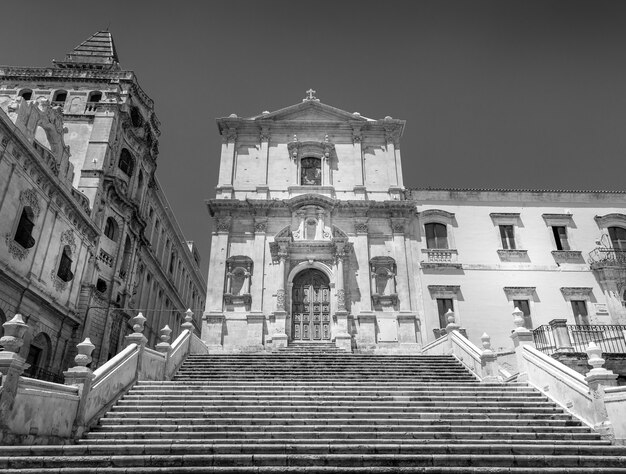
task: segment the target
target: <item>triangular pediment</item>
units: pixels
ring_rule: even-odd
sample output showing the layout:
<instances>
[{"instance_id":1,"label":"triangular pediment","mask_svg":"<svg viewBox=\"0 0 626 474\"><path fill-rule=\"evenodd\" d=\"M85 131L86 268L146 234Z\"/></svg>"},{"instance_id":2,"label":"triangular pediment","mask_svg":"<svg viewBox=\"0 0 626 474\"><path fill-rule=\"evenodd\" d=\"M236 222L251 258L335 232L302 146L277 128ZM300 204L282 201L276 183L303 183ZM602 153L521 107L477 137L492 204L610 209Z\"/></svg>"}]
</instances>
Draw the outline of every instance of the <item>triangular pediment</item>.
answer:
<instances>
[{"instance_id":1,"label":"triangular pediment","mask_svg":"<svg viewBox=\"0 0 626 474\"><path fill-rule=\"evenodd\" d=\"M272 112L259 115L251 118L253 120L285 121L318 122L327 122L370 121L372 120L357 114L345 111L320 102L316 100L304 100L303 102Z\"/></svg>"}]
</instances>

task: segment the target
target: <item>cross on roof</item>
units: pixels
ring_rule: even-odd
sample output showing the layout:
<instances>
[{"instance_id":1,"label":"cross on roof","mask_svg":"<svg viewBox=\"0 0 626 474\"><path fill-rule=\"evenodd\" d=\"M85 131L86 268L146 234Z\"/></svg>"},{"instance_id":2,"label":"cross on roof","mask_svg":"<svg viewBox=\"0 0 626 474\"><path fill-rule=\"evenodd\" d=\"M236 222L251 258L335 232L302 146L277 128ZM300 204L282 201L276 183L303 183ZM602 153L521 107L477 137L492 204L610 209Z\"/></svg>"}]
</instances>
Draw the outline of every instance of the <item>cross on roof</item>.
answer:
<instances>
[{"instance_id":1,"label":"cross on roof","mask_svg":"<svg viewBox=\"0 0 626 474\"><path fill-rule=\"evenodd\" d=\"M316 91L312 89L310 89L306 91L307 96L306 99L309 100L315 100L316 98L314 94L316 93Z\"/></svg>"}]
</instances>

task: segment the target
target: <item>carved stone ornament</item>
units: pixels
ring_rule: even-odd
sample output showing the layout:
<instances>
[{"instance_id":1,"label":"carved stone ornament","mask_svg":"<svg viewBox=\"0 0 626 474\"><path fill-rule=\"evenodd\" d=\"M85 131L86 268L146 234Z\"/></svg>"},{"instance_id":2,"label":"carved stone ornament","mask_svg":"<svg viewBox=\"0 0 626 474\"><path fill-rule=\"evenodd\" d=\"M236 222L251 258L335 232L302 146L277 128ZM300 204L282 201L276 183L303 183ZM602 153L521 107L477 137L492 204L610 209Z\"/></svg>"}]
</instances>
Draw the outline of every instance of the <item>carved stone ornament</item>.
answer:
<instances>
[{"instance_id":1,"label":"carved stone ornament","mask_svg":"<svg viewBox=\"0 0 626 474\"><path fill-rule=\"evenodd\" d=\"M21 190L19 198L20 202L25 206L30 206L34 214L35 218L37 218L41 210L40 206L37 192L33 189Z\"/></svg>"},{"instance_id":2,"label":"carved stone ornament","mask_svg":"<svg viewBox=\"0 0 626 474\"><path fill-rule=\"evenodd\" d=\"M259 134L259 138L261 142L269 142L271 135L269 129L265 128L262 128Z\"/></svg>"},{"instance_id":3,"label":"carved stone ornament","mask_svg":"<svg viewBox=\"0 0 626 474\"><path fill-rule=\"evenodd\" d=\"M222 137L225 142L232 142L236 141L237 137L237 130L234 128L228 128L228 130L223 133Z\"/></svg>"},{"instance_id":4,"label":"carved stone ornament","mask_svg":"<svg viewBox=\"0 0 626 474\"><path fill-rule=\"evenodd\" d=\"M338 310L341 311L345 311L346 307L345 303L346 299L345 289L338 289L337 292L337 302Z\"/></svg>"},{"instance_id":5,"label":"carved stone ornament","mask_svg":"<svg viewBox=\"0 0 626 474\"><path fill-rule=\"evenodd\" d=\"M231 218L217 218L215 227L217 232L230 232Z\"/></svg>"},{"instance_id":6,"label":"carved stone ornament","mask_svg":"<svg viewBox=\"0 0 626 474\"><path fill-rule=\"evenodd\" d=\"M8 137L3 137L1 141L2 147L5 148L6 148L6 145L7 147L9 141Z\"/></svg>"},{"instance_id":7,"label":"carved stone ornament","mask_svg":"<svg viewBox=\"0 0 626 474\"><path fill-rule=\"evenodd\" d=\"M365 222L358 222L356 223L355 224L355 229L356 233L368 233L368 224Z\"/></svg>"},{"instance_id":8,"label":"carved stone ornament","mask_svg":"<svg viewBox=\"0 0 626 474\"><path fill-rule=\"evenodd\" d=\"M26 249L21 246L13 239L13 235L11 233L7 233L5 236L6 243L8 247L9 253L12 257L20 261L24 260L28 255L31 249L30 248Z\"/></svg>"},{"instance_id":9,"label":"carved stone ornament","mask_svg":"<svg viewBox=\"0 0 626 474\"><path fill-rule=\"evenodd\" d=\"M267 229L267 221L255 221L255 232L258 233L265 233Z\"/></svg>"},{"instance_id":10,"label":"carved stone ornament","mask_svg":"<svg viewBox=\"0 0 626 474\"><path fill-rule=\"evenodd\" d=\"M279 289L276 294L277 298L277 310L280 311L284 311L285 309L285 290L283 289Z\"/></svg>"},{"instance_id":11,"label":"carved stone ornament","mask_svg":"<svg viewBox=\"0 0 626 474\"><path fill-rule=\"evenodd\" d=\"M393 219L392 222L392 231L395 233L404 233L405 231L405 223L404 219L398 220Z\"/></svg>"},{"instance_id":12,"label":"carved stone ornament","mask_svg":"<svg viewBox=\"0 0 626 474\"><path fill-rule=\"evenodd\" d=\"M58 277L56 268L52 268L50 275L52 282L53 286L58 292L62 292L66 290L68 286L68 282L63 281L63 280Z\"/></svg>"},{"instance_id":13,"label":"carved stone ornament","mask_svg":"<svg viewBox=\"0 0 626 474\"><path fill-rule=\"evenodd\" d=\"M68 229L61 234L61 244L62 246L66 245L70 246L72 253L76 253L76 244L74 234L72 230Z\"/></svg>"}]
</instances>

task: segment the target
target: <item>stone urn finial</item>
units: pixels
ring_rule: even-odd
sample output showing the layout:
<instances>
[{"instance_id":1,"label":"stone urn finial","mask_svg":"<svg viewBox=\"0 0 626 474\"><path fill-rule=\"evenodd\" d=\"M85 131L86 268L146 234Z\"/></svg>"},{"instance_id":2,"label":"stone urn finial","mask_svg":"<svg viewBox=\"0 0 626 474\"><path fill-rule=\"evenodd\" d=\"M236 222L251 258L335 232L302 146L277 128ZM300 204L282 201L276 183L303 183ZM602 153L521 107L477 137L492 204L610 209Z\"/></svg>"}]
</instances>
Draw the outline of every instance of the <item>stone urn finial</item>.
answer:
<instances>
[{"instance_id":1,"label":"stone urn finial","mask_svg":"<svg viewBox=\"0 0 626 474\"><path fill-rule=\"evenodd\" d=\"M3 346L3 350L7 352L19 353L19 351L24 341L24 335L28 327L24 322L21 314L16 314L13 318L2 325L4 329L4 336L0 340L0 345Z\"/></svg>"},{"instance_id":2,"label":"stone urn finial","mask_svg":"<svg viewBox=\"0 0 626 474\"><path fill-rule=\"evenodd\" d=\"M517 307L515 307L513 312L512 313L513 317L513 321L516 327L515 328L516 331L525 330L523 312Z\"/></svg>"},{"instance_id":3,"label":"stone urn finial","mask_svg":"<svg viewBox=\"0 0 626 474\"><path fill-rule=\"evenodd\" d=\"M454 324L455 322L455 316L454 312L450 309L445 313L446 320L447 320L449 324Z\"/></svg>"},{"instance_id":4,"label":"stone urn finial","mask_svg":"<svg viewBox=\"0 0 626 474\"><path fill-rule=\"evenodd\" d=\"M161 341L156 346L156 351L163 353L167 353L171 349L171 345L169 343L171 336L172 331L167 324L159 332L159 337Z\"/></svg>"},{"instance_id":5,"label":"stone urn finial","mask_svg":"<svg viewBox=\"0 0 626 474\"><path fill-rule=\"evenodd\" d=\"M193 333L194 327L192 320L193 322L193 317L194 313L192 312L190 308L185 312L184 322L185 321L181 326L184 329L186 329Z\"/></svg>"},{"instance_id":6,"label":"stone urn finial","mask_svg":"<svg viewBox=\"0 0 626 474\"><path fill-rule=\"evenodd\" d=\"M602 367L606 361L602 356L602 351L601 347L597 345L594 341L591 341L588 346L586 350L588 357L588 363L592 368L590 372L591 374L602 373L607 370Z\"/></svg>"},{"instance_id":7,"label":"stone urn finial","mask_svg":"<svg viewBox=\"0 0 626 474\"><path fill-rule=\"evenodd\" d=\"M456 330L458 331L461 327L457 324L456 323L455 314L450 308L444 315L446 319L448 322L445 329L448 334Z\"/></svg>"},{"instance_id":8,"label":"stone urn finial","mask_svg":"<svg viewBox=\"0 0 626 474\"><path fill-rule=\"evenodd\" d=\"M491 339L489 335L485 332L481 337L482 344L484 353L485 352L493 352L491 345Z\"/></svg>"},{"instance_id":9,"label":"stone urn finial","mask_svg":"<svg viewBox=\"0 0 626 474\"><path fill-rule=\"evenodd\" d=\"M140 311L134 318L132 318L133 325L133 329L135 333L141 333L144 331L144 327L146 320L146 319Z\"/></svg>"},{"instance_id":10,"label":"stone urn finial","mask_svg":"<svg viewBox=\"0 0 626 474\"><path fill-rule=\"evenodd\" d=\"M81 367L86 368L86 366L92 362L91 354L96 347L91 343L90 338L85 338L85 340L77 345L78 354L75 356L74 360L77 367Z\"/></svg>"}]
</instances>

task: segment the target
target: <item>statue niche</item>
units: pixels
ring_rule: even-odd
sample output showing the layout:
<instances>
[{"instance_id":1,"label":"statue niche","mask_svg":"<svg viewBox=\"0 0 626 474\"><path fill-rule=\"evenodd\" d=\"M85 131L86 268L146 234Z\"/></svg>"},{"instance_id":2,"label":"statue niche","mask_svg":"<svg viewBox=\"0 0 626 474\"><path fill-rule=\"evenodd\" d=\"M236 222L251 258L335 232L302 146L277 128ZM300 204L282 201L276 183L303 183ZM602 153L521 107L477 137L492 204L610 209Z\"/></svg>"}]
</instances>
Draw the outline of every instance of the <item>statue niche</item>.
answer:
<instances>
[{"instance_id":1,"label":"statue niche","mask_svg":"<svg viewBox=\"0 0 626 474\"><path fill-rule=\"evenodd\" d=\"M370 269L372 293L372 302L376 310L392 310L398 304L398 296L396 290L396 281L395 283L396 267L395 260L391 257L383 256L373 257L370 261Z\"/></svg>"},{"instance_id":2,"label":"statue niche","mask_svg":"<svg viewBox=\"0 0 626 474\"><path fill-rule=\"evenodd\" d=\"M330 241L332 237L330 228L327 224L329 219L325 210L321 207L312 205L302 207L293 214L293 228L296 228L292 233L294 240L299 241Z\"/></svg>"},{"instance_id":3,"label":"statue niche","mask_svg":"<svg viewBox=\"0 0 626 474\"><path fill-rule=\"evenodd\" d=\"M249 310L251 302L251 297L250 293L253 264L251 257L238 255L229 257L226 261L226 290L224 294L224 302L228 311L245 311Z\"/></svg>"}]
</instances>

